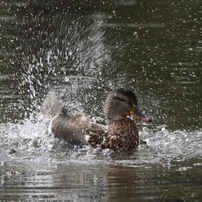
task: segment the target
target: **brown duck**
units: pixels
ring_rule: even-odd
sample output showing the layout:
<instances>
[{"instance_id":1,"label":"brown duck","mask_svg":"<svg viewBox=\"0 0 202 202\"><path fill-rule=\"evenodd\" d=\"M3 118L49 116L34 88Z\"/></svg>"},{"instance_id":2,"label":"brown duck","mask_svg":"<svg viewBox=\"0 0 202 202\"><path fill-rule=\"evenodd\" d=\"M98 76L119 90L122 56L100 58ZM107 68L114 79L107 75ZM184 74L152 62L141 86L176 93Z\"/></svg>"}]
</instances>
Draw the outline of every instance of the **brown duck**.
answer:
<instances>
[{"instance_id":1,"label":"brown duck","mask_svg":"<svg viewBox=\"0 0 202 202\"><path fill-rule=\"evenodd\" d=\"M62 105L61 101L58 100L56 96L53 92L48 95L43 105L43 109L46 113L54 115L57 111L58 112L52 119L50 123L50 132L54 134L57 137L63 138L66 141L72 144L81 145L90 144L93 148L97 147L103 149L110 149L114 151L131 151L137 148L139 144L139 137L138 130L134 121L127 116L131 115L141 120L147 122L151 122L151 120L140 111L137 106L137 100L135 95L132 90L125 88L120 88L112 91L108 96L105 101L104 106L104 112L106 120L107 125L106 129L96 124L91 123L90 120L80 113L77 113L71 116Z\"/></svg>"}]
</instances>

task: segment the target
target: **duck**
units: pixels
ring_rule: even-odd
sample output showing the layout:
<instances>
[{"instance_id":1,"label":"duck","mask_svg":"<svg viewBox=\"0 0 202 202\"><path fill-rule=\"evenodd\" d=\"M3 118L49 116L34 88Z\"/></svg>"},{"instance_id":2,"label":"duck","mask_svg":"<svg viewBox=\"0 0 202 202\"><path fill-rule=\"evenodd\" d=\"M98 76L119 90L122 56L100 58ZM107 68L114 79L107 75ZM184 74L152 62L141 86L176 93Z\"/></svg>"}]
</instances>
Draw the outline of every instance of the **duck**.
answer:
<instances>
[{"instance_id":1,"label":"duck","mask_svg":"<svg viewBox=\"0 0 202 202\"><path fill-rule=\"evenodd\" d=\"M83 113L77 112L73 115L69 113L65 106L63 105L61 100L58 99L54 92L49 93L43 105L44 113L49 112L53 117L50 122L49 127L49 133L53 134L55 137L60 138L71 144L79 146L90 145L94 148L98 148L102 150L109 149L115 151L132 151L138 148L140 143L144 141L140 140L137 125L131 117L132 116L142 121L146 122L150 122L153 120L147 116L138 108L137 103L137 99L135 94L132 89L124 88L118 88L111 91L108 95L104 103L104 112L106 123L106 127L93 123Z\"/></svg>"}]
</instances>

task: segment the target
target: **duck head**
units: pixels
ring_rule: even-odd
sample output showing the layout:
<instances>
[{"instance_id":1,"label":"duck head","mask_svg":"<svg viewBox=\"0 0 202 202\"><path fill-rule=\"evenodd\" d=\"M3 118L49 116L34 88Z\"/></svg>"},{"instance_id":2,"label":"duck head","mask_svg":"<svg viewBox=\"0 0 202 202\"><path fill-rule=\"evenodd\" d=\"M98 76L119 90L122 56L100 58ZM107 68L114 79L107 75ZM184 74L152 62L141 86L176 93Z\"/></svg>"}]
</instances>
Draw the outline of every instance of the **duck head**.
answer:
<instances>
[{"instance_id":1,"label":"duck head","mask_svg":"<svg viewBox=\"0 0 202 202\"><path fill-rule=\"evenodd\" d=\"M137 100L135 95L133 91L129 89L125 88L118 88L120 89L116 89L111 92L106 99L104 105L104 112L106 120L106 123L109 124L113 123L113 122L121 119L127 117L125 116L131 115L135 117L140 120L147 122L151 122L151 119L144 115L137 106Z\"/></svg>"}]
</instances>

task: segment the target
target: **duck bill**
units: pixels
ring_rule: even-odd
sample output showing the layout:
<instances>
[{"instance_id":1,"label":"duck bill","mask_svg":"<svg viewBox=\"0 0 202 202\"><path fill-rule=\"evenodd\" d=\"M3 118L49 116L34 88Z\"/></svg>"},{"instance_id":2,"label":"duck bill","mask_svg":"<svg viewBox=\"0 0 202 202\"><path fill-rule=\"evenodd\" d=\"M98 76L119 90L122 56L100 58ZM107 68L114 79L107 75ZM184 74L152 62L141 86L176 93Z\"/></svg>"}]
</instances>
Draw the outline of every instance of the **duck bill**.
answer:
<instances>
[{"instance_id":1,"label":"duck bill","mask_svg":"<svg viewBox=\"0 0 202 202\"><path fill-rule=\"evenodd\" d=\"M140 120L146 122L151 122L152 120L144 114L142 112L139 108L136 108L135 111L131 111L130 114Z\"/></svg>"}]
</instances>

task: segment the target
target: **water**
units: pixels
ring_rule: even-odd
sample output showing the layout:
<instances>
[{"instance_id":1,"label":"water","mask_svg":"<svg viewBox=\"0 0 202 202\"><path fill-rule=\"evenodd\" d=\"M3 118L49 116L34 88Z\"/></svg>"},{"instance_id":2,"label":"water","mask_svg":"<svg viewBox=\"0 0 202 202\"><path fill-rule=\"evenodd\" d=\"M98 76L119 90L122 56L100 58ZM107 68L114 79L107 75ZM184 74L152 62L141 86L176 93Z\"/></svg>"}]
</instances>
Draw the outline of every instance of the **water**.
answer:
<instances>
[{"instance_id":1,"label":"water","mask_svg":"<svg viewBox=\"0 0 202 202\"><path fill-rule=\"evenodd\" d=\"M35 1L2 2L0 6L0 36L1 40L0 57L1 62L0 87L1 119L0 130L0 148L1 156L0 183L1 201L140 201L144 200L165 201L201 201L202 167L202 143L201 121L202 110L201 89L202 85L201 50L201 9L202 5L199 0L187 1L159 1L89 1L85 2L75 1L69 3L52 1L39 2ZM102 106L108 92L113 88L122 86L133 88L137 95L139 104L144 111L153 119L153 123L149 124L142 123L136 120L142 140L147 141L147 145L141 145L134 154L118 154L107 150L101 151L89 147L81 148L73 148L66 143L53 137L47 133L49 119L40 112L41 105L49 89L55 89L63 100L68 109L73 112L80 111L84 113L95 122L105 125Z\"/></svg>"}]
</instances>

